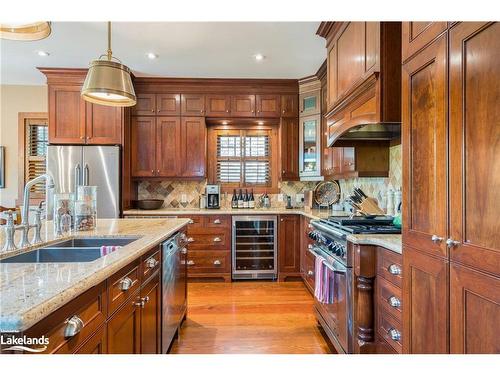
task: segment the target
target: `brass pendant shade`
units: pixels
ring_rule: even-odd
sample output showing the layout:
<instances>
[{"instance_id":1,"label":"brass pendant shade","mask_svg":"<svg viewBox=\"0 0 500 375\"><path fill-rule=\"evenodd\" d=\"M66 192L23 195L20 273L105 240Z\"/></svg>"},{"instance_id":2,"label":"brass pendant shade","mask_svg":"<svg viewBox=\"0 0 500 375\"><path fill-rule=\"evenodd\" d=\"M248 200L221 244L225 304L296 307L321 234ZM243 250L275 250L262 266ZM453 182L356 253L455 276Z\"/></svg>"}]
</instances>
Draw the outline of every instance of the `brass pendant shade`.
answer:
<instances>
[{"instance_id":1,"label":"brass pendant shade","mask_svg":"<svg viewBox=\"0 0 500 375\"><path fill-rule=\"evenodd\" d=\"M20 24L8 23L0 23L0 38L3 39L23 41L31 41L40 40L45 38L50 35L51 31L51 27L50 22L44 21L40 22L36 22Z\"/></svg>"},{"instance_id":2,"label":"brass pendant shade","mask_svg":"<svg viewBox=\"0 0 500 375\"><path fill-rule=\"evenodd\" d=\"M86 78L81 91L81 95L84 100L101 105L121 107L127 107L136 105L136 97L129 68L121 63L112 60L111 41L111 27L109 21L108 26L108 43L107 60L99 59L91 62Z\"/></svg>"}]
</instances>

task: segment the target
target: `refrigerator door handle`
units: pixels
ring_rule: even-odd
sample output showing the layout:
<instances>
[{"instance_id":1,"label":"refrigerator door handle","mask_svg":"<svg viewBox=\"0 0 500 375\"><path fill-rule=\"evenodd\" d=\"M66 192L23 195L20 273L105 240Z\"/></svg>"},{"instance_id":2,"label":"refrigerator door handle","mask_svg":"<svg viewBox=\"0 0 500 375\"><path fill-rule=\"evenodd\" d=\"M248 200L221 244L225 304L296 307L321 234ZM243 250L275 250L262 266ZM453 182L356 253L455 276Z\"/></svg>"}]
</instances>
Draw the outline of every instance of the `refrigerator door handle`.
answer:
<instances>
[{"instance_id":1,"label":"refrigerator door handle","mask_svg":"<svg viewBox=\"0 0 500 375\"><path fill-rule=\"evenodd\" d=\"M85 164L83 178L83 185L88 186L89 184L89 168L88 164Z\"/></svg>"},{"instance_id":2,"label":"refrigerator door handle","mask_svg":"<svg viewBox=\"0 0 500 375\"><path fill-rule=\"evenodd\" d=\"M75 197L78 191L78 187L80 184L81 167L79 163L77 163L75 167L74 173L75 187L74 191L75 195Z\"/></svg>"}]
</instances>

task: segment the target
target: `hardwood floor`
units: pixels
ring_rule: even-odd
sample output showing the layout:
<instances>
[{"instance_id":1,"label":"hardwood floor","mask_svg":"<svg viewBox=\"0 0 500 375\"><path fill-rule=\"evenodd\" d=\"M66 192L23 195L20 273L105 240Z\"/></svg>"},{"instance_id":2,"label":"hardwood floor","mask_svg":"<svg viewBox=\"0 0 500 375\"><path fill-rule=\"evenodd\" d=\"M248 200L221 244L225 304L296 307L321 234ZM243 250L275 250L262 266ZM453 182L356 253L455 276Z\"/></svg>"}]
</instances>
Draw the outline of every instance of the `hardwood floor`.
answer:
<instances>
[{"instance_id":1,"label":"hardwood floor","mask_svg":"<svg viewBox=\"0 0 500 375\"><path fill-rule=\"evenodd\" d=\"M330 353L331 351L318 326L313 311L313 298L305 287L302 282L252 282L212 283L189 283L188 288L188 316L181 329L179 337L172 346L170 353L192 354L227 353L252 354L297 354Z\"/></svg>"}]
</instances>

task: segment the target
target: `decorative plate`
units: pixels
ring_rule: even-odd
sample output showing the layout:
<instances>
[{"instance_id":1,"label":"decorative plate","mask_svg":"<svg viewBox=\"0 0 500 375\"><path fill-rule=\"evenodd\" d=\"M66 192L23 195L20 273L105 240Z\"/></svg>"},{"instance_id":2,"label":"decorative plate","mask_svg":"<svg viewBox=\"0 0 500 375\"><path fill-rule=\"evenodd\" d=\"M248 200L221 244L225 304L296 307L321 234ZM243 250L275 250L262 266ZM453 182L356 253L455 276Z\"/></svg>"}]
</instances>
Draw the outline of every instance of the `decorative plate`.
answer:
<instances>
[{"instance_id":1,"label":"decorative plate","mask_svg":"<svg viewBox=\"0 0 500 375\"><path fill-rule=\"evenodd\" d=\"M314 199L317 204L322 206L331 205L338 202L340 199L340 187L337 181L326 181L319 183L316 187L314 191Z\"/></svg>"}]
</instances>

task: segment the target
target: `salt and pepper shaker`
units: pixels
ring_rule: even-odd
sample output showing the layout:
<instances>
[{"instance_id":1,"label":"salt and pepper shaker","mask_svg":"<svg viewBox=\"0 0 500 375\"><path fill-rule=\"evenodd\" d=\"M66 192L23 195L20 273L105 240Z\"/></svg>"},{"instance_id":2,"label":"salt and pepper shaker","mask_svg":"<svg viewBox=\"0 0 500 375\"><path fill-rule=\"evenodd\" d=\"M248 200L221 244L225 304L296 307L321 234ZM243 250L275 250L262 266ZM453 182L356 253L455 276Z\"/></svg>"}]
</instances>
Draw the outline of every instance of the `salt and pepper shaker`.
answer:
<instances>
[{"instance_id":1,"label":"salt and pepper shaker","mask_svg":"<svg viewBox=\"0 0 500 375\"><path fill-rule=\"evenodd\" d=\"M398 187L394 194L394 214L395 216L398 212L398 209L402 200L402 194L401 189L402 188Z\"/></svg>"},{"instance_id":2,"label":"salt and pepper shaker","mask_svg":"<svg viewBox=\"0 0 500 375\"><path fill-rule=\"evenodd\" d=\"M387 192L387 198L386 203L387 201L386 210L387 215L394 216L395 211L394 200L395 194L393 190L391 189L390 188Z\"/></svg>"}]
</instances>

